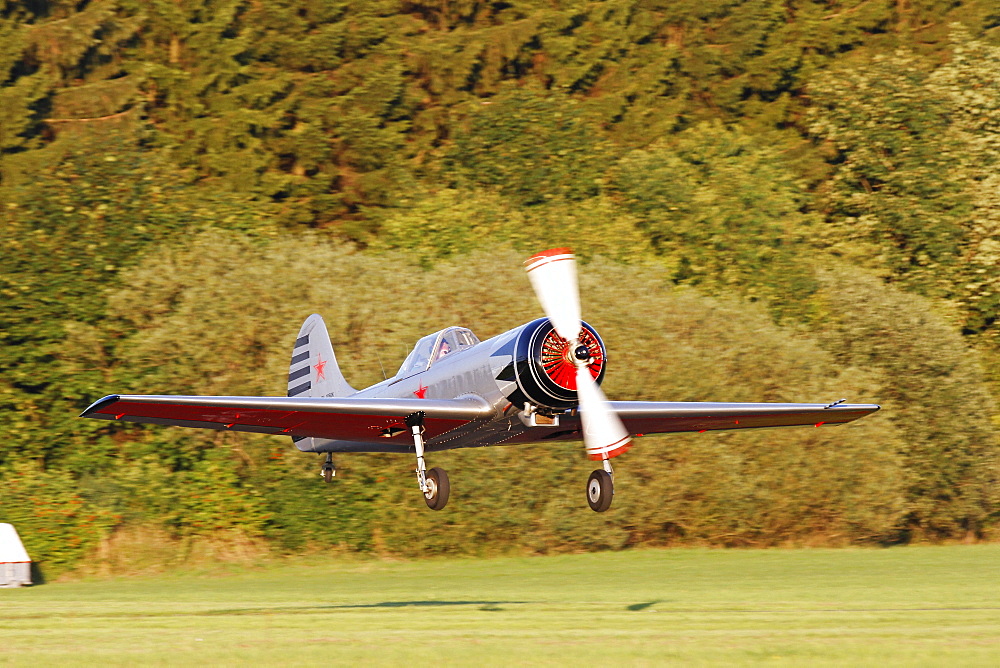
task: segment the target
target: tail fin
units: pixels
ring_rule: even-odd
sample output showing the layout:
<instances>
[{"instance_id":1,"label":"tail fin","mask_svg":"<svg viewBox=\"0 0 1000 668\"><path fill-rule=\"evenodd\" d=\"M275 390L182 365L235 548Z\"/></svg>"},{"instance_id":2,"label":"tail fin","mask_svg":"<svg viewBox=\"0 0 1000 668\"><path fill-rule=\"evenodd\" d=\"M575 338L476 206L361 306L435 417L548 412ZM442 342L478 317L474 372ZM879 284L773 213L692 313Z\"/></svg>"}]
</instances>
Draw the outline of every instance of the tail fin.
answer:
<instances>
[{"instance_id":1,"label":"tail fin","mask_svg":"<svg viewBox=\"0 0 1000 668\"><path fill-rule=\"evenodd\" d=\"M346 381L338 366L331 342L324 321L320 315L312 314L304 322L295 341L288 377L288 397L345 397L357 392Z\"/></svg>"}]
</instances>

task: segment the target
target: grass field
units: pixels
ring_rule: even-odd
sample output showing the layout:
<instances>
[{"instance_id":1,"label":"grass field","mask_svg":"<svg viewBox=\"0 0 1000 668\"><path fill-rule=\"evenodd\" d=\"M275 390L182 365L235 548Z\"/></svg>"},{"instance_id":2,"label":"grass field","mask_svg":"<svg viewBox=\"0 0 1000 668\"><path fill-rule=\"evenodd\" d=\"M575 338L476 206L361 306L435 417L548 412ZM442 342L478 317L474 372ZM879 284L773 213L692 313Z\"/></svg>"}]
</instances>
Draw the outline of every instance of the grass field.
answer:
<instances>
[{"instance_id":1,"label":"grass field","mask_svg":"<svg viewBox=\"0 0 1000 668\"><path fill-rule=\"evenodd\" d=\"M1000 545L851 550L656 550L549 557L405 562L303 561L251 570L60 583L19 590L0 590L0 664L60 665L193 664L445 664L449 665L572 664L651 665L661 663L803 665L1000 665Z\"/></svg>"}]
</instances>

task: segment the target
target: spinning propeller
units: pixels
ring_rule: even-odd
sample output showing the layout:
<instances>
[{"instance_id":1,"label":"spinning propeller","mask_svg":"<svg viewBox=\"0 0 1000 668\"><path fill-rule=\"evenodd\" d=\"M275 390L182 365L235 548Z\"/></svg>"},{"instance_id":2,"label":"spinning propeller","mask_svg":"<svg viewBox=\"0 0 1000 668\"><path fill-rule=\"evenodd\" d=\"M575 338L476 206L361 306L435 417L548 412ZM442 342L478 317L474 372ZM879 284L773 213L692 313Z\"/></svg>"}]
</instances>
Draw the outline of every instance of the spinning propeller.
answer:
<instances>
[{"instance_id":1,"label":"spinning propeller","mask_svg":"<svg viewBox=\"0 0 1000 668\"><path fill-rule=\"evenodd\" d=\"M580 341L583 332L575 257L569 249L562 248L539 252L525 262L525 267L534 290L543 310L559 336L570 343L565 349L565 360L576 367L576 385L585 446L591 460L604 460L625 451L631 439L621 420L612 408L590 371L591 350Z\"/></svg>"}]
</instances>

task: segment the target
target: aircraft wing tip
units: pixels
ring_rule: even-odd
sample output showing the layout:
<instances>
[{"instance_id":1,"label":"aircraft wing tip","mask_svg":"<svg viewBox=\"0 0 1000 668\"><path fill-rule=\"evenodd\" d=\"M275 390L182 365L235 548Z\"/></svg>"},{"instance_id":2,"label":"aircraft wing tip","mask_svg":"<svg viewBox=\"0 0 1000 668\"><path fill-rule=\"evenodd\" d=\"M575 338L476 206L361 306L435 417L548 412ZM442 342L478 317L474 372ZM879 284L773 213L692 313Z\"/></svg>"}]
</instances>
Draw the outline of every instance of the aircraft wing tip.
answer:
<instances>
[{"instance_id":1,"label":"aircraft wing tip","mask_svg":"<svg viewBox=\"0 0 1000 668\"><path fill-rule=\"evenodd\" d=\"M79 417L95 417L94 413L98 412L101 408L114 403L120 400L121 395L114 394L112 395L108 395L96 401L92 404L79 415Z\"/></svg>"}]
</instances>

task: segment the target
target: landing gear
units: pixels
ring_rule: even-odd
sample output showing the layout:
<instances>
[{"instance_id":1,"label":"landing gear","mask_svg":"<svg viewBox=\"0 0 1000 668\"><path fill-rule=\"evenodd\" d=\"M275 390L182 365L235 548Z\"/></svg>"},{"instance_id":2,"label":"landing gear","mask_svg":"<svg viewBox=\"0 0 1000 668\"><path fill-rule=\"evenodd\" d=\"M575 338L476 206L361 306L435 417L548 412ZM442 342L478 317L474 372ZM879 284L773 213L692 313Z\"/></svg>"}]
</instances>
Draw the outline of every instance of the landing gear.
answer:
<instances>
[{"instance_id":1,"label":"landing gear","mask_svg":"<svg viewBox=\"0 0 1000 668\"><path fill-rule=\"evenodd\" d=\"M433 510L439 510L445 507L450 495L450 482L446 471L438 467L435 467L426 472L424 496L427 506Z\"/></svg>"},{"instance_id":2,"label":"landing gear","mask_svg":"<svg viewBox=\"0 0 1000 668\"><path fill-rule=\"evenodd\" d=\"M587 485L587 497L588 503L591 509L596 512L605 512L610 508L613 498L614 493L613 484L613 471L608 460L604 460L605 468L593 471L589 477Z\"/></svg>"},{"instance_id":3,"label":"landing gear","mask_svg":"<svg viewBox=\"0 0 1000 668\"><path fill-rule=\"evenodd\" d=\"M327 455L321 470L321 474L325 482L331 483L336 474L336 469L333 462L332 453L327 453Z\"/></svg>"},{"instance_id":4,"label":"landing gear","mask_svg":"<svg viewBox=\"0 0 1000 668\"><path fill-rule=\"evenodd\" d=\"M412 432L417 460L417 467L416 471L418 483L421 491L424 495L427 506L433 510L440 510L444 508L450 495L450 483L446 472L437 466L427 471L424 458L423 421L425 415L421 410L405 418L406 424Z\"/></svg>"}]
</instances>

